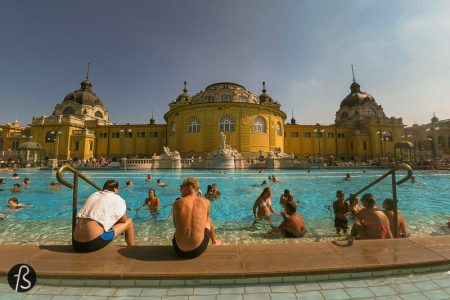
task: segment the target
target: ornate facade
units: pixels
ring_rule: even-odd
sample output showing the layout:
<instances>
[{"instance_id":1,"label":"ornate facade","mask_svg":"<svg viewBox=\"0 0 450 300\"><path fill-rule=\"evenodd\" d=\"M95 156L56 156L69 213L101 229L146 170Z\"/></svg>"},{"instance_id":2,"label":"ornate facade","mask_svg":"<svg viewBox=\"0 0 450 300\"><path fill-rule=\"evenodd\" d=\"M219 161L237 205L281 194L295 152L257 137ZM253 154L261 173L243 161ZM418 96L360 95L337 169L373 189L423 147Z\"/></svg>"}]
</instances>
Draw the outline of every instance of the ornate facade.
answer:
<instances>
[{"instance_id":1,"label":"ornate facade","mask_svg":"<svg viewBox=\"0 0 450 300\"><path fill-rule=\"evenodd\" d=\"M367 93L361 91L359 84L354 80L350 87L350 93L341 101L337 111L334 124L320 124L298 125L292 115L291 123L286 123L286 114L281 109L281 105L269 95L264 84L261 95L256 95L237 83L224 82L211 84L201 91L191 96L185 84L183 91L177 98L169 103L169 110L164 116L165 124L156 124L153 115L148 124L113 124L109 118L109 114L100 98L93 91L91 82L88 77L80 83L80 89L69 93L55 107L52 116L34 117L29 127L23 127L18 124L10 124L0 125L0 150L14 149L27 140L40 143L47 158L70 159L88 159L94 157L104 157L120 159L124 157L149 157L163 152L163 146L178 151L182 157L203 156L221 147L221 131L225 136L228 144L242 154L242 158L255 158L272 152L292 154L297 158L312 157L321 157L328 159L348 160L387 159L394 155L394 144L404 138L402 118L387 117L381 105L377 104L374 97ZM436 149L447 149L450 142L447 131L446 135L433 137L436 144ZM407 133L408 138L419 134Z\"/></svg>"}]
</instances>

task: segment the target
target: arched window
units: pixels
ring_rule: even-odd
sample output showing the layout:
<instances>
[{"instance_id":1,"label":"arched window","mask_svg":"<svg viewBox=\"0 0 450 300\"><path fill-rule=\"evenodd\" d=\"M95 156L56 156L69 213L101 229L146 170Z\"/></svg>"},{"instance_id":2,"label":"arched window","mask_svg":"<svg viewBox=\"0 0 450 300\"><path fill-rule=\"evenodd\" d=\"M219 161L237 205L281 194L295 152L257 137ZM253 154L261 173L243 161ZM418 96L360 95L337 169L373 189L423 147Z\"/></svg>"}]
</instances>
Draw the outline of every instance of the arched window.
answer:
<instances>
[{"instance_id":1,"label":"arched window","mask_svg":"<svg viewBox=\"0 0 450 300\"><path fill-rule=\"evenodd\" d=\"M266 124L265 120L261 117L256 117L253 123L253 131L259 133L265 133L266 131Z\"/></svg>"},{"instance_id":2,"label":"arched window","mask_svg":"<svg viewBox=\"0 0 450 300\"><path fill-rule=\"evenodd\" d=\"M56 131L48 131L45 136L45 142L48 143L54 143L56 140Z\"/></svg>"},{"instance_id":3,"label":"arched window","mask_svg":"<svg viewBox=\"0 0 450 300\"><path fill-rule=\"evenodd\" d=\"M188 132L191 133L196 133L200 132L200 121L197 117L193 117L188 123Z\"/></svg>"},{"instance_id":4,"label":"arched window","mask_svg":"<svg viewBox=\"0 0 450 300\"><path fill-rule=\"evenodd\" d=\"M343 112L341 115L341 119L345 119L349 117L347 116L349 116L347 112Z\"/></svg>"},{"instance_id":5,"label":"arched window","mask_svg":"<svg viewBox=\"0 0 450 300\"><path fill-rule=\"evenodd\" d=\"M242 102L247 102L248 101L248 97L242 95L240 96L239 97L239 101Z\"/></svg>"},{"instance_id":6,"label":"arched window","mask_svg":"<svg viewBox=\"0 0 450 300\"><path fill-rule=\"evenodd\" d=\"M206 96L206 102L213 102L214 100L214 96L208 95L210 96Z\"/></svg>"},{"instance_id":7,"label":"arched window","mask_svg":"<svg viewBox=\"0 0 450 300\"><path fill-rule=\"evenodd\" d=\"M96 111L95 114L95 116L99 118L103 118L103 114L99 111Z\"/></svg>"},{"instance_id":8,"label":"arched window","mask_svg":"<svg viewBox=\"0 0 450 300\"><path fill-rule=\"evenodd\" d=\"M386 141L392 142L393 141L393 137L391 132L386 130L386 131L383 132L383 139Z\"/></svg>"},{"instance_id":9,"label":"arched window","mask_svg":"<svg viewBox=\"0 0 450 300\"><path fill-rule=\"evenodd\" d=\"M74 108L73 108L69 106L70 107L66 107L63 112L63 115L73 115L75 112Z\"/></svg>"},{"instance_id":10,"label":"arched window","mask_svg":"<svg viewBox=\"0 0 450 300\"><path fill-rule=\"evenodd\" d=\"M282 136L282 132L281 125L279 122L276 124L276 132L277 136Z\"/></svg>"},{"instance_id":11,"label":"arched window","mask_svg":"<svg viewBox=\"0 0 450 300\"><path fill-rule=\"evenodd\" d=\"M221 132L231 131L235 131L235 123L233 118L229 116L225 116L221 118L219 122L219 128Z\"/></svg>"}]
</instances>

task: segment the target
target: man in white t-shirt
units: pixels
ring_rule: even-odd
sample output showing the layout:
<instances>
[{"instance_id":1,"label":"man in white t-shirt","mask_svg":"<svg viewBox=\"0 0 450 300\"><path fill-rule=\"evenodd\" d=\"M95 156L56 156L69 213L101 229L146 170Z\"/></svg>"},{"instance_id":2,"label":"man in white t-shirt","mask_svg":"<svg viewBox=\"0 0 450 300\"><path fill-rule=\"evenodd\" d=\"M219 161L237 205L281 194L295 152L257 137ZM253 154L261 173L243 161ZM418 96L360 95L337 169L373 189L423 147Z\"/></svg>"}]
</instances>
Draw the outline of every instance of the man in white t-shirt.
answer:
<instances>
[{"instance_id":1,"label":"man in white t-shirt","mask_svg":"<svg viewBox=\"0 0 450 300\"><path fill-rule=\"evenodd\" d=\"M134 225L132 219L126 217L126 204L123 198L118 195L119 185L117 181L112 179L105 182L103 190L93 193L87 200L77 215L77 222L72 239L72 244L75 250L79 252L89 252L96 251L106 246L114 239L125 232L125 239L128 246L132 246L135 244L134 237Z\"/></svg>"}]
</instances>

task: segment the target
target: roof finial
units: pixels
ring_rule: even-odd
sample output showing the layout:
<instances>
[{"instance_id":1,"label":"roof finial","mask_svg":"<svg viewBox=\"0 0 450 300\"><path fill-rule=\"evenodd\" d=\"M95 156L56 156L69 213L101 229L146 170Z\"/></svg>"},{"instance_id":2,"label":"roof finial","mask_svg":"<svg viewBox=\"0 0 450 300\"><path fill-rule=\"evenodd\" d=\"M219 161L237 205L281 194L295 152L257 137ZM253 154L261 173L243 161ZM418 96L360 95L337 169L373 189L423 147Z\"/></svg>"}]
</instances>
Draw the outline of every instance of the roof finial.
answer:
<instances>
[{"instance_id":1,"label":"roof finial","mask_svg":"<svg viewBox=\"0 0 450 300\"><path fill-rule=\"evenodd\" d=\"M265 93L266 93L265 84L264 80L262 83L263 84L263 88L262 92Z\"/></svg>"},{"instance_id":2,"label":"roof finial","mask_svg":"<svg viewBox=\"0 0 450 300\"><path fill-rule=\"evenodd\" d=\"M295 125L296 123L296 119L295 121L294 114L293 115L294 111L292 108L292 112L291 125Z\"/></svg>"},{"instance_id":3,"label":"roof finial","mask_svg":"<svg viewBox=\"0 0 450 300\"><path fill-rule=\"evenodd\" d=\"M153 114L153 108L152 111L152 115L150 120L150 124L152 125L155 124L155 120Z\"/></svg>"},{"instance_id":4,"label":"roof finial","mask_svg":"<svg viewBox=\"0 0 450 300\"><path fill-rule=\"evenodd\" d=\"M354 73L353 65L351 65L353 78L353 82L355 82L355 78Z\"/></svg>"},{"instance_id":5,"label":"roof finial","mask_svg":"<svg viewBox=\"0 0 450 300\"><path fill-rule=\"evenodd\" d=\"M89 78L89 73L90 67L90 63L88 62L87 70L86 79L87 81Z\"/></svg>"},{"instance_id":6,"label":"roof finial","mask_svg":"<svg viewBox=\"0 0 450 300\"><path fill-rule=\"evenodd\" d=\"M185 94L188 90L187 89L187 83L188 82L184 81L184 87L183 91Z\"/></svg>"}]
</instances>

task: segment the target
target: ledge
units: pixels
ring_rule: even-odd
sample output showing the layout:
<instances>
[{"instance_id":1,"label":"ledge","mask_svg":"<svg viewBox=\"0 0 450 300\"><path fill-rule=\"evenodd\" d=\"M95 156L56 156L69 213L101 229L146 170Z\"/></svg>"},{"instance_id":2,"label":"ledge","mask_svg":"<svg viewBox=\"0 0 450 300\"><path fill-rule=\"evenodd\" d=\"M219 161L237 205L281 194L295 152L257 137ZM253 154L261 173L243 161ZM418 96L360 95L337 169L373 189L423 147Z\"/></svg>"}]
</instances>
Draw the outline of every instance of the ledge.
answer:
<instances>
[{"instance_id":1,"label":"ledge","mask_svg":"<svg viewBox=\"0 0 450 300\"><path fill-rule=\"evenodd\" d=\"M138 246L130 247L111 245L99 251L85 254L75 253L70 245L50 245L46 246L28 245L0 245L0 277L4 277L12 266L18 263L25 263L31 265L37 273L39 278L119 280L190 280L213 279L232 279L260 277L315 276L331 274L370 272L399 269L431 267L450 264L450 236L385 240L375 240L355 241L348 246L347 241L327 242L310 242L286 244L267 244L210 246L205 253L195 259L185 260L177 257L171 246Z\"/></svg>"}]
</instances>

